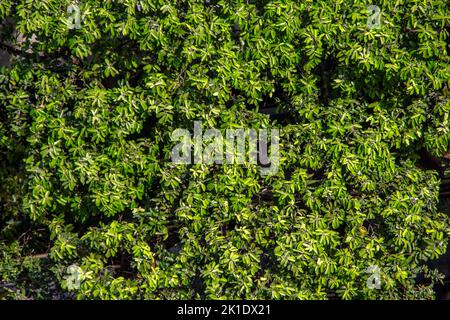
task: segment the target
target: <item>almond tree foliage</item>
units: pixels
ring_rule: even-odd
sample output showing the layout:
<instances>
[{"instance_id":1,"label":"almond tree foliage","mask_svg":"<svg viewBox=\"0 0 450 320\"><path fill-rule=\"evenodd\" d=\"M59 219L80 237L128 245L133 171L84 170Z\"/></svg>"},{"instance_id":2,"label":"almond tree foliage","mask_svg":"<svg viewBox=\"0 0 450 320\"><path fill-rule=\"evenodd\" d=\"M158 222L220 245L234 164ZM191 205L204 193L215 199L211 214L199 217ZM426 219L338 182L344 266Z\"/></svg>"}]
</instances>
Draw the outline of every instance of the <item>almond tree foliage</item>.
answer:
<instances>
[{"instance_id":1,"label":"almond tree foliage","mask_svg":"<svg viewBox=\"0 0 450 320\"><path fill-rule=\"evenodd\" d=\"M425 265L445 252L449 233L449 218L437 210L439 173L421 165L418 154L421 150L440 157L449 147L449 0L387 0L367 1L321 0L228 1L222 0L85 0L73 3L68 0L0 0L1 48L12 53L11 66L0 69L0 298L157 299L241 299L413 299L434 297L433 286L442 276ZM171 162L171 132L177 128L192 129L194 120L203 121L204 128L280 128L280 167L277 175L261 176L258 165L176 165ZM379 266L381 289L367 287L368 267ZM81 28L67 28L73 14L66 11L72 3L80 6ZM368 26L371 3L381 8L380 28ZM275 107L286 114L285 121L275 120L260 112L264 107ZM78 266L80 286L69 281L68 266ZM14 42L19 32L25 41Z\"/></svg>"}]
</instances>

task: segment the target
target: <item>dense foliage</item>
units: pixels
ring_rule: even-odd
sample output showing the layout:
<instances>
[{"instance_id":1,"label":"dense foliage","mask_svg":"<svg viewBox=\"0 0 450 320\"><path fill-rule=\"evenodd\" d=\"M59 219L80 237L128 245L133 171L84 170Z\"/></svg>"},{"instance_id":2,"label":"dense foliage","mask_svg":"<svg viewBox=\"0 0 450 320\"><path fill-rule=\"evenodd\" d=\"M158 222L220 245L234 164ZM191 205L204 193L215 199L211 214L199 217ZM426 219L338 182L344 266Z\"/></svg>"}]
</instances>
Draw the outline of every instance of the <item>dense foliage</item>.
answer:
<instances>
[{"instance_id":1,"label":"dense foliage","mask_svg":"<svg viewBox=\"0 0 450 320\"><path fill-rule=\"evenodd\" d=\"M11 66L0 69L0 298L154 299L159 298L337 299L433 298L432 285L441 277L425 263L445 253L449 230L449 218L437 210L439 174L420 165L420 151L439 156L448 149L450 137L448 88L450 84L448 47L449 31L448 0L383 0L373 3L381 8L380 27L370 27L367 1L321 0L228 1L206 0L86 0L78 2L81 14L81 28L68 28L70 0L4 0L0 1L1 43L12 55ZM171 163L172 133L177 127L192 130L194 120L202 120L204 128L279 128L281 160L277 175L261 176L257 165L182 165ZM381 289L368 288L368 268L379 267ZM277 121L259 111L272 106L287 117ZM69 266L76 266L81 278L79 287L70 281ZM26 41L14 43L18 31Z\"/></svg>"}]
</instances>

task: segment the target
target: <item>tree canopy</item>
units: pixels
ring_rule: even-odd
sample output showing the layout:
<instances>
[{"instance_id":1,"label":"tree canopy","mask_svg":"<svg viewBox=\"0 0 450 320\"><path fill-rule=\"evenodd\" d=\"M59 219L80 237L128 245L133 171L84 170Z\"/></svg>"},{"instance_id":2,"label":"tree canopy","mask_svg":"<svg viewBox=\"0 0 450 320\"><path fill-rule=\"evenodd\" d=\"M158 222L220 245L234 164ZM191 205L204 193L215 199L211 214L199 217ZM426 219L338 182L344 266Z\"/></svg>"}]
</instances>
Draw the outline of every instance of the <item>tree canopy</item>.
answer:
<instances>
[{"instance_id":1,"label":"tree canopy","mask_svg":"<svg viewBox=\"0 0 450 320\"><path fill-rule=\"evenodd\" d=\"M420 164L421 151L439 157L449 149L449 2L445 0L380 0L373 4L365 1L323 0L226 1L222 0L80 0L1 0L0 5L0 48L11 53L11 64L0 70L0 285L0 298L159 299L403 299L434 298L433 285L441 276L425 264L446 252L450 218L438 211L439 173ZM280 130L280 162L277 174L261 176L258 164L229 165L177 164L171 162L172 132L178 128L193 130L194 121L202 121L205 128L275 128ZM366 286L373 270L378 270L380 289ZM262 111L270 106L286 116L277 120ZM74 271L80 283L72 283Z\"/></svg>"}]
</instances>

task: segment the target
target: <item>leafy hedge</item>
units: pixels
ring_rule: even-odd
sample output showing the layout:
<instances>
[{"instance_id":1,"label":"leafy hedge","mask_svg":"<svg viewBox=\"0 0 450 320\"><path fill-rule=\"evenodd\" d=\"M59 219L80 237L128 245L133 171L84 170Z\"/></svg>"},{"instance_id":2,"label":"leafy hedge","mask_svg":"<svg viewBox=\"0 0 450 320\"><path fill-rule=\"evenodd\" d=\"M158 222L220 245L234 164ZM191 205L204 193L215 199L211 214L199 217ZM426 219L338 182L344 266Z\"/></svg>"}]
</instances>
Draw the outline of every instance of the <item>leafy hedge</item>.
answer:
<instances>
[{"instance_id":1,"label":"leafy hedge","mask_svg":"<svg viewBox=\"0 0 450 320\"><path fill-rule=\"evenodd\" d=\"M4 21L0 35L1 47L13 54L11 66L0 71L0 298L154 299L158 298L339 299L433 298L433 285L441 276L425 265L445 252L450 228L448 217L436 210L439 182L438 172L422 167L418 157L423 150L438 157L448 149L450 137L448 88L450 83L448 0L387 0L374 3L381 9L380 28L370 28L366 1L321 0L229 1L205 0L85 0L78 3L82 16L80 28L67 28L69 0L1 0L0 19ZM280 128L280 167L277 175L261 176L257 165L179 165L171 162L172 132L178 128L192 129L194 121L201 120L206 128ZM368 288L368 268L379 267L381 289ZM287 116L281 122L259 112L270 105ZM79 268L81 286L74 286L67 271L73 264ZM27 40L14 44L14 28Z\"/></svg>"}]
</instances>

